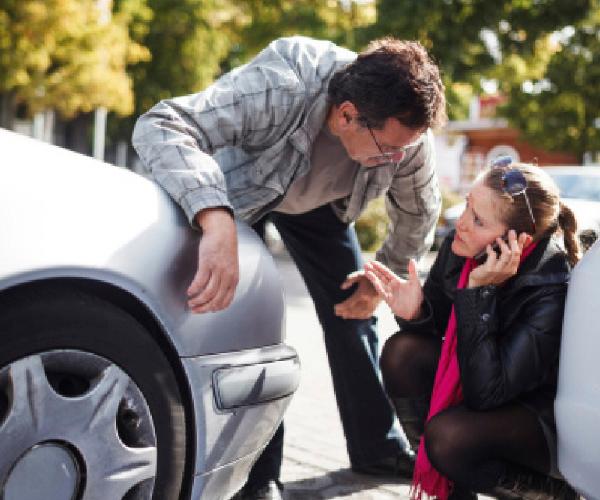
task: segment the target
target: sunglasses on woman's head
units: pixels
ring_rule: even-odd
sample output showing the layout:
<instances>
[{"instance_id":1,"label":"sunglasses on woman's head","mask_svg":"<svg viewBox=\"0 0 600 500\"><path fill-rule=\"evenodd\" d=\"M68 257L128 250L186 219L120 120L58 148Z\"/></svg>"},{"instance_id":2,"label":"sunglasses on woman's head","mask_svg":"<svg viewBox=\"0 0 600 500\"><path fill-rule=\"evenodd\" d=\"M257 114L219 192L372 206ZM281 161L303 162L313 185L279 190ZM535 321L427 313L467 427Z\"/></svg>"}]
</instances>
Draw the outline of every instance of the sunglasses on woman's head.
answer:
<instances>
[{"instance_id":1,"label":"sunglasses on woman's head","mask_svg":"<svg viewBox=\"0 0 600 500\"><path fill-rule=\"evenodd\" d=\"M503 191L510 195L512 197L522 194L524 196L532 223L534 235L536 231L536 223L530 204L526 191L527 189L527 181L523 173L517 167L510 167L513 162L512 157L508 156L502 156L493 160L490 165L490 169L503 169L502 178L501 177Z\"/></svg>"}]
</instances>

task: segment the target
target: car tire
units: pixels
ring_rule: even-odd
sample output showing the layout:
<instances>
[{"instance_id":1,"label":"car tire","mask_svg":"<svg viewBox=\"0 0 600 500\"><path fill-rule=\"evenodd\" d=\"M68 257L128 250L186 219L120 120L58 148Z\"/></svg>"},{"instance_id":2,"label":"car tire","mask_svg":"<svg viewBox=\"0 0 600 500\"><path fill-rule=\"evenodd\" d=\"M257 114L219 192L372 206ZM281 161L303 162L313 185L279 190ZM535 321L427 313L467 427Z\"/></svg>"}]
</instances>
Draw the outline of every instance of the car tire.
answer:
<instances>
[{"instance_id":1,"label":"car tire","mask_svg":"<svg viewBox=\"0 0 600 500\"><path fill-rule=\"evenodd\" d=\"M134 434L144 427L156 444L145 448L152 456L152 478L143 479L144 488L136 483L120 497L126 500L139 499L175 500L179 498L183 487L186 452L186 423L183 401L174 372L165 354L150 333L127 312L108 302L90 294L56 284L25 287L0 296L0 374L4 369L4 407L0 404L0 443L18 448L14 437L28 432L3 432L10 415L22 420L10 398L21 387L14 388L18 367L41 361L42 370L38 370L39 386L56 379L55 370L51 374L46 363L51 360L60 367L61 380L76 381L99 362L103 373L119 374L132 398L142 401L137 405L141 417L131 412L127 414L127 426L131 421ZM86 456L68 436L73 431L60 421L43 420L36 426L47 428L47 439L65 446L61 453L73 453L74 461L86 460ZM108 483L106 489L94 481L90 462L74 466L83 469L82 478L77 484L75 498L94 499L117 495ZM98 450L99 456L106 452L103 462L111 462L112 451L121 453L118 444L111 445L102 435L89 431L79 438L87 448ZM115 395L111 404L114 411L118 397L118 410L114 417L117 426L121 432L125 396ZM36 419L53 419L42 402L38 406ZM119 471L122 477L126 468L136 468L135 460L123 459L127 463ZM53 414L63 414L62 421L74 418L66 407ZM59 401L82 403L88 393L78 398L64 398ZM18 479L14 479L15 498L20 498ZM0 491L9 487L6 473L4 486L0 476ZM5 470L16 470L15 464L5 464ZM47 389L49 399L57 395ZM46 451L51 455L57 451L54 447ZM123 440L114 437L113 441L123 444ZM133 414L139 420L130 420Z\"/></svg>"}]
</instances>

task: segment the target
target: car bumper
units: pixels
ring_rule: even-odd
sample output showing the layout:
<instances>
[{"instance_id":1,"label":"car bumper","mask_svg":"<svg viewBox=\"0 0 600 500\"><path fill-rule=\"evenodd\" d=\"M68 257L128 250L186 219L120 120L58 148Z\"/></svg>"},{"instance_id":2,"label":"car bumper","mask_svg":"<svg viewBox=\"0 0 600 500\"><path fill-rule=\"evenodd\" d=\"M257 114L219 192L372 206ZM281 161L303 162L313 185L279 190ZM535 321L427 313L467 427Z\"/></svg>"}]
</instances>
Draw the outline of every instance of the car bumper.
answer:
<instances>
[{"instance_id":1,"label":"car bumper","mask_svg":"<svg viewBox=\"0 0 600 500\"><path fill-rule=\"evenodd\" d=\"M182 362L190 383L193 400L195 420L196 447L193 492L192 499L209 498L213 500L230 497L243 484L256 457L275 432L292 397L299 384L300 364L295 350L283 344L223 354L184 358Z\"/></svg>"}]
</instances>

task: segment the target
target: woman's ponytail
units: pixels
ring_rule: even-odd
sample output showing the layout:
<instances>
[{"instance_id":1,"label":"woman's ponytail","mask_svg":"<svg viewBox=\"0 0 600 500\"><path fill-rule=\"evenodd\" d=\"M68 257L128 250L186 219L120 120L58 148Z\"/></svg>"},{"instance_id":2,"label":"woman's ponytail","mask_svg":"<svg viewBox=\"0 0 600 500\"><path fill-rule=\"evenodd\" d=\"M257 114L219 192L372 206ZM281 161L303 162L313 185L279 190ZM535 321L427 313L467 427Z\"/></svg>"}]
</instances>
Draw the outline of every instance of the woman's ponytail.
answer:
<instances>
[{"instance_id":1,"label":"woman's ponytail","mask_svg":"<svg viewBox=\"0 0 600 500\"><path fill-rule=\"evenodd\" d=\"M563 234L563 238L568 260L572 267L578 262L581 257L581 247L576 233L577 229L577 224L575 216L571 209L561 201L560 202L559 207L558 224Z\"/></svg>"}]
</instances>

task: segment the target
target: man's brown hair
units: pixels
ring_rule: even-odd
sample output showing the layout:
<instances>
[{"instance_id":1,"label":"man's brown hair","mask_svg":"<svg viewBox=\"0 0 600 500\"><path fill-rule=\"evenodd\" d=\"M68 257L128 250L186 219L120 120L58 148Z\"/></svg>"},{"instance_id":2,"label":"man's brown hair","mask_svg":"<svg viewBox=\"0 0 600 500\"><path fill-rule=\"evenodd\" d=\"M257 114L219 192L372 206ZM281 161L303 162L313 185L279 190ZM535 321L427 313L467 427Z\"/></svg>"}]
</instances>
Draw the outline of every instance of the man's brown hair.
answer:
<instances>
[{"instance_id":1,"label":"man's brown hair","mask_svg":"<svg viewBox=\"0 0 600 500\"><path fill-rule=\"evenodd\" d=\"M382 128L387 118L395 118L411 129L435 128L444 124L446 119L444 88L437 65L431 60L426 50L420 43L412 41L403 41L388 37L372 41L369 45L353 62L335 73L330 82L328 89L329 98L332 104L339 105L346 101L352 102L359 112L358 120L361 125L376 128Z\"/></svg>"}]
</instances>

